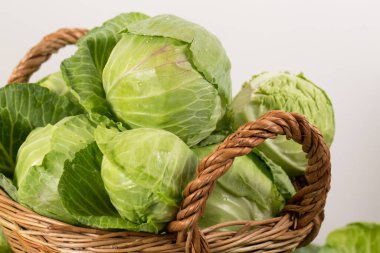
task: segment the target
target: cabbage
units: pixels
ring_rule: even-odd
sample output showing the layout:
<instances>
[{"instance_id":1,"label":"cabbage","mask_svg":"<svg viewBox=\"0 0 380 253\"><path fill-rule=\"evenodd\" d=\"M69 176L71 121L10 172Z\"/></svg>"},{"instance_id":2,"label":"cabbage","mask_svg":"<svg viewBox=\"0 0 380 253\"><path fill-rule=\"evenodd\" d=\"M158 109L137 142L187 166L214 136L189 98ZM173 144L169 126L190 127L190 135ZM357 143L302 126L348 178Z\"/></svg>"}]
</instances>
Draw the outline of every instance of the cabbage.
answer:
<instances>
[{"instance_id":1,"label":"cabbage","mask_svg":"<svg viewBox=\"0 0 380 253\"><path fill-rule=\"evenodd\" d=\"M187 147L185 143L172 133L162 130L142 128L121 132L103 127L98 127L95 132L96 143L104 155L101 170L101 176L112 203L122 218L136 225L129 230L145 231L157 233L163 229L167 223L174 219L182 199L182 191L195 173L197 159L193 152Z\"/></svg>"},{"instance_id":2,"label":"cabbage","mask_svg":"<svg viewBox=\"0 0 380 253\"><path fill-rule=\"evenodd\" d=\"M217 127L219 121L221 121L231 100L230 62L221 44L217 38L200 26L171 15L162 15L151 18L140 13L127 13L122 14L94 29L79 43L79 48L75 55L63 62L61 68L65 78L69 84L79 95L81 104L89 111L98 113L119 120L132 129L144 127L168 130L178 136L191 147L209 136Z\"/></svg>"},{"instance_id":3,"label":"cabbage","mask_svg":"<svg viewBox=\"0 0 380 253\"><path fill-rule=\"evenodd\" d=\"M208 227L217 224L229 221L246 220L261 220L277 216L282 209L288 197L295 193L294 187L292 186L286 173L282 173L281 181L288 181L283 191L288 193L283 196L274 181L272 170L256 155L252 153L251 154L236 158L232 166L226 174L219 178L207 202L203 217L199 221L201 227ZM210 154L216 147L216 145L192 149L200 160ZM278 167L273 170L278 171ZM277 172L276 176L281 173Z\"/></svg>"},{"instance_id":4,"label":"cabbage","mask_svg":"<svg viewBox=\"0 0 380 253\"><path fill-rule=\"evenodd\" d=\"M60 96L37 84L11 84L0 89L0 172L11 178L13 175L16 163L16 156L19 148L32 130L38 127L42 127L48 124L54 124L66 116L76 115L84 112L82 108L65 97Z\"/></svg>"},{"instance_id":5,"label":"cabbage","mask_svg":"<svg viewBox=\"0 0 380 253\"><path fill-rule=\"evenodd\" d=\"M21 204L31 208L36 212L42 215L70 223L76 223L76 221L65 209L62 204L61 199L58 193L58 184L64 168L64 163L73 159L75 153L95 140L93 135L96 125L84 115L77 115L79 116L66 117L54 125L49 124L42 128L38 128L32 131L20 148L17 157L17 162L14 179L15 183L18 188L18 198Z\"/></svg>"},{"instance_id":6,"label":"cabbage","mask_svg":"<svg viewBox=\"0 0 380 253\"><path fill-rule=\"evenodd\" d=\"M331 145L334 135L335 130L334 113L330 100L324 91L308 80L301 74L297 75L293 75L287 72L282 72L278 73L263 73L252 78L252 80L244 84L241 90L234 99L232 105L232 128L235 130L246 122L253 121L267 112L273 110L278 110L301 113L313 124L319 128L327 144ZM280 136L273 140L268 140L258 147L263 156L279 165L291 175L303 174L307 166L307 161L300 145L293 141L286 140L286 136Z\"/></svg>"}]
</instances>

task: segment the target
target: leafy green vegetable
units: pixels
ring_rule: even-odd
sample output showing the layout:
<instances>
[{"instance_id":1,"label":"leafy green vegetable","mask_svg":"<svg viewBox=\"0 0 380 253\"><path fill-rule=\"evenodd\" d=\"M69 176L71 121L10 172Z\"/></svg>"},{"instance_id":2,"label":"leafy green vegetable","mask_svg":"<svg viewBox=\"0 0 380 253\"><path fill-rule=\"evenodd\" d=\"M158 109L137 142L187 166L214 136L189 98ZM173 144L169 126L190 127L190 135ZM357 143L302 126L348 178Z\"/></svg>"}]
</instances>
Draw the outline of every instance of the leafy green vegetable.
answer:
<instances>
[{"instance_id":1,"label":"leafy green vegetable","mask_svg":"<svg viewBox=\"0 0 380 253\"><path fill-rule=\"evenodd\" d=\"M327 238L326 243L321 249L318 253L351 253L355 252L366 253L375 253L380 252L380 224L370 223L354 223L348 225L345 227L336 230L330 233Z\"/></svg>"},{"instance_id":2,"label":"leafy green vegetable","mask_svg":"<svg viewBox=\"0 0 380 253\"><path fill-rule=\"evenodd\" d=\"M11 177L14 171L17 153L19 148L31 131L36 128L55 123L67 116L83 113L82 109L72 102L66 97L59 96L45 88L35 84L11 84L0 89L0 173L4 173L6 176Z\"/></svg>"},{"instance_id":3,"label":"leafy green vegetable","mask_svg":"<svg viewBox=\"0 0 380 253\"><path fill-rule=\"evenodd\" d=\"M12 251L9 246L8 241L4 233L3 232L2 228L0 226L0 252L3 253L12 253Z\"/></svg>"},{"instance_id":4,"label":"leafy green vegetable","mask_svg":"<svg viewBox=\"0 0 380 253\"><path fill-rule=\"evenodd\" d=\"M77 52L71 57L63 61L61 65L61 70L64 78L68 84L79 96L81 105L88 111L94 113L98 113L110 117L112 117L105 98L102 81L103 69L110 55L112 50L121 37L119 32L126 28L126 25L149 17L140 13L124 13L106 22L102 26L93 29L79 41Z\"/></svg>"},{"instance_id":5,"label":"leafy green vegetable","mask_svg":"<svg viewBox=\"0 0 380 253\"><path fill-rule=\"evenodd\" d=\"M189 145L193 146L210 135L225 112L226 106L231 101L230 63L218 39L200 26L171 15L161 15L128 25L123 34L121 39L113 50L103 71L103 84L107 99L113 112L118 119L133 128L144 127L150 127L164 129L177 135Z\"/></svg>"},{"instance_id":6,"label":"leafy green vegetable","mask_svg":"<svg viewBox=\"0 0 380 253\"><path fill-rule=\"evenodd\" d=\"M74 158L75 153L89 144L94 141L94 132L96 124L88 119L86 115L77 115L79 116L66 117L54 125L48 125L42 128L38 128L32 131L20 148L18 153L15 174L15 183L18 188L18 196L20 203L29 207L39 214L50 217L70 223L76 223L76 221L64 208L60 197L58 193L58 184L64 168L64 163Z\"/></svg>"},{"instance_id":7,"label":"leafy green vegetable","mask_svg":"<svg viewBox=\"0 0 380 253\"><path fill-rule=\"evenodd\" d=\"M253 77L251 81L245 83L238 95L234 99L232 104L233 124L233 130L247 122L255 120L267 112L273 110L280 110L292 112L297 112L305 115L308 120L319 128L324 136L325 140L328 145L332 143L335 130L334 114L331 102L325 92L317 86L305 78L302 74L296 75L285 72L278 73L263 73ZM292 141L286 140L285 136L280 136L273 140L268 140L257 148L276 164L280 165L288 174L293 175L302 174L305 170L307 165L307 161L300 145Z\"/></svg>"},{"instance_id":8,"label":"leafy green vegetable","mask_svg":"<svg viewBox=\"0 0 380 253\"><path fill-rule=\"evenodd\" d=\"M321 246L314 245L310 245L303 248L296 249L294 252L297 253L376 253L380 252L380 224L374 223L360 222L356 222L335 230L329 233L327 237L325 245Z\"/></svg>"},{"instance_id":9,"label":"leafy green vegetable","mask_svg":"<svg viewBox=\"0 0 380 253\"><path fill-rule=\"evenodd\" d=\"M232 166L227 173L218 180L207 202L204 215L200 220L200 227L206 227L229 221L242 220L260 220L276 216L282 209L286 200L281 194L275 183L272 180L270 168L258 157L252 153L245 156L236 158ZM210 154L217 146L216 145L192 149L200 160ZM289 180L287 175L284 173L280 176L284 177L281 181ZM295 192L292 186L288 188L288 192Z\"/></svg>"},{"instance_id":10,"label":"leafy green vegetable","mask_svg":"<svg viewBox=\"0 0 380 253\"><path fill-rule=\"evenodd\" d=\"M137 224L124 220L113 206L105 189L101 176L101 165L103 156L95 142L94 142L83 149L77 152L73 160L65 163L64 171L59 182L59 193L65 208L71 215L83 225L105 229L114 228L112 229L144 230L144 226L141 227Z\"/></svg>"},{"instance_id":11,"label":"leafy green vegetable","mask_svg":"<svg viewBox=\"0 0 380 253\"><path fill-rule=\"evenodd\" d=\"M140 226L139 231L153 232L157 233L163 229L167 223L175 217L182 199L182 191L194 174L197 160L195 156L185 143L172 133L162 130L142 128L120 132L114 129L108 129L104 127L98 127L95 132L95 139L100 149L104 155L102 163L101 176L112 203L123 219ZM129 230L135 230L134 226Z\"/></svg>"},{"instance_id":12,"label":"leafy green vegetable","mask_svg":"<svg viewBox=\"0 0 380 253\"><path fill-rule=\"evenodd\" d=\"M199 26L174 16L166 15L150 18L140 13L128 13L119 16L107 22L101 27L95 29L79 43L79 48L74 56L64 61L61 67L63 73L69 84L79 95L81 104L89 111L98 113L115 118L132 128L146 127L164 129L177 135L189 145L195 145L208 136L215 130L218 123L222 118L231 99L230 63L223 48L217 38Z\"/></svg>"}]
</instances>

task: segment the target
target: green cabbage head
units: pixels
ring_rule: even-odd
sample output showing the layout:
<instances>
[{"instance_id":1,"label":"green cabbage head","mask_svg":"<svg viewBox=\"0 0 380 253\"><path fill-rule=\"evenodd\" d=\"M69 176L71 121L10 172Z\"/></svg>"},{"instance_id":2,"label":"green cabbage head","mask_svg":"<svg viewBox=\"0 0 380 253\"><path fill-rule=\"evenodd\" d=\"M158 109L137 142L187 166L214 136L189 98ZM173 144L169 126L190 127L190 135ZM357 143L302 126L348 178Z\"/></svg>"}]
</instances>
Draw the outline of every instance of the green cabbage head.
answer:
<instances>
[{"instance_id":1,"label":"green cabbage head","mask_svg":"<svg viewBox=\"0 0 380 253\"><path fill-rule=\"evenodd\" d=\"M303 114L313 124L319 128L327 144L331 145L334 136L335 130L334 111L330 99L324 91L301 74L295 75L285 72L277 73L263 73L255 76L248 82L244 84L241 90L234 99L232 105L232 129L236 129L247 122L255 120L267 112L273 110L281 110L289 112L295 112ZM286 140L285 136L280 136L275 139L266 141L258 147L262 154L275 163L279 165L291 175L303 174L307 166L307 161L300 145L292 141Z\"/></svg>"},{"instance_id":2,"label":"green cabbage head","mask_svg":"<svg viewBox=\"0 0 380 253\"><path fill-rule=\"evenodd\" d=\"M41 128L37 128L30 133L26 140L21 146L18 153L14 179L18 190L18 196L20 203L29 207L39 214L70 223L76 223L75 219L66 211L62 204L58 191L58 186L61 175L62 175L65 162L73 159L75 153L94 141L94 132L96 125L84 115L78 115L64 118L54 125L49 124Z\"/></svg>"},{"instance_id":3,"label":"green cabbage head","mask_svg":"<svg viewBox=\"0 0 380 253\"><path fill-rule=\"evenodd\" d=\"M266 165L266 163L253 153L237 158L236 157L232 166L226 174L219 178L212 192L207 201L204 215L200 220L200 227L208 227L217 224L230 221L247 220L260 220L277 216L284 206L287 199L286 195L293 195L295 191L288 177L285 172L277 171L276 175L280 177L283 182L287 182L287 186L282 189L275 182L279 181L273 177L274 171ZM193 150L200 160L210 154L218 145L213 145L200 148L194 148ZM280 192L285 192L289 193L284 195Z\"/></svg>"},{"instance_id":4,"label":"green cabbage head","mask_svg":"<svg viewBox=\"0 0 380 253\"><path fill-rule=\"evenodd\" d=\"M174 16L166 15L151 18L128 25L120 40L113 50L103 71L103 85L107 100L113 112L118 119L133 128L146 127L160 128L174 133L190 145L194 145L209 135L215 129L216 125L223 115L226 105L230 100L230 81L229 76L230 64L225 52L217 38L202 27Z\"/></svg>"},{"instance_id":5,"label":"green cabbage head","mask_svg":"<svg viewBox=\"0 0 380 253\"><path fill-rule=\"evenodd\" d=\"M103 127L98 127L95 132L96 142L103 154L101 173L105 188L109 195L112 203L123 219L138 225L138 230L157 233L163 229L168 222L174 219L182 199L182 192L184 188L194 175L197 162L196 156L183 141L173 134L163 130L142 128L121 132Z\"/></svg>"},{"instance_id":6,"label":"green cabbage head","mask_svg":"<svg viewBox=\"0 0 380 253\"><path fill-rule=\"evenodd\" d=\"M163 15L152 17L139 13L126 13L120 15L89 32L79 43L79 48L75 55L63 62L61 68L68 83L78 94L80 98L80 102L88 111L97 113L114 118L130 128L148 128L163 129L175 134L190 146L194 146L212 133L222 119L228 106L231 102L230 62L222 45L216 37L201 26L172 15Z\"/></svg>"}]
</instances>

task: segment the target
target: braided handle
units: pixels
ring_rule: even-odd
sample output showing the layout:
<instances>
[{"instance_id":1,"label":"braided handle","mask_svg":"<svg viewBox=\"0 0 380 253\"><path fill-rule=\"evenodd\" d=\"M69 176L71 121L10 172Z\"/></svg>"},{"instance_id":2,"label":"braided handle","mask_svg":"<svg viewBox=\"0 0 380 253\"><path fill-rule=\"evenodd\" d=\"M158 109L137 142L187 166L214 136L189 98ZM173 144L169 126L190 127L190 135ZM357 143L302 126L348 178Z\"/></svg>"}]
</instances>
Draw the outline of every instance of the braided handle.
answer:
<instances>
[{"instance_id":1,"label":"braided handle","mask_svg":"<svg viewBox=\"0 0 380 253\"><path fill-rule=\"evenodd\" d=\"M184 199L177 215L177 220L170 223L168 229L172 232L179 232L178 240L182 241L187 234L186 252L209 252L207 243L200 231L197 224L205 206L207 199L210 194L217 179L227 172L236 157L245 155L251 152L253 148L264 142L268 138L274 138L278 135L284 135L302 145L303 151L307 153L308 165L304 176L295 178L295 185L298 191L283 209L283 213L290 213L295 221L295 228L305 227L311 222L315 223L311 233L303 243L309 243L318 233L320 224L323 219L323 210L330 185L330 154L328 146L326 145L320 132L305 119L301 114L278 111L271 111L254 122L247 123L239 128L235 133L231 135L211 154L202 160L197 169L197 177L187 185L184 191Z\"/></svg>"},{"instance_id":2,"label":"braided handle","mask_svg":"<svg viewBox=\"0 0 380 253\"><path fill-rule=\"evenodd\" d=\"M10 77L9 76L8 84L15 83L21 83L28 82L32 74L38 70L42 64L50 58L52 54L56 53L60 49L68 45L75 44L81 37L87 33L87 29L71 28L65 28L59 30L44 37L37 45L30 49L24 57L14 69Z\"/></svg>"}]
</instances>

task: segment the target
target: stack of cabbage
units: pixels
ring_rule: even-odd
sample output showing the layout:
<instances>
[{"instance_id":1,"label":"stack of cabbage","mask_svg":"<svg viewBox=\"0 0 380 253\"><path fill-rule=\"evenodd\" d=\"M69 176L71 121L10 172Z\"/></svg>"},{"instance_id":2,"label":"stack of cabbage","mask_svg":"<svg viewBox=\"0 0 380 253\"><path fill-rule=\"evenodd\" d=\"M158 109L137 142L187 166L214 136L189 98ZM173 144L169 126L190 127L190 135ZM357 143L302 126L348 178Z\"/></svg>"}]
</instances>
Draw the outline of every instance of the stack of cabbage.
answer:
<instances>
[{"instance_id":1,"label":"stack of cabbage","mask_svg":"<svg viewBox=\"0 0 380 253\"><path fill-rule=\"evenodd\" d=\"M296 76L285 72L260 74L244 85L240 93L232 100L229 60L219 40L202 27L174 16L166 15L151 17L138 13L122 14L92 30L79 41L77 53L62 62L61 72L49 76L35 84L12 84L0 89L0 185L15 200L42 215L72 224L107 229L121 229L159 233L173 220L182 200L182 191L194 176L197 163L208 154L230 133L240 125L274 109L303 113L320 129L330 145L334 134L334 117L331 103L323 91L301 75ZM208 202L201 223L202 227L233 220L258 220L278 215L285 203L295 192L288 176L304 173L306 158L298 145L280 138L266 143L250 154L236 159L230 171L219 180Z\"/></svg>"}]
</instances>

